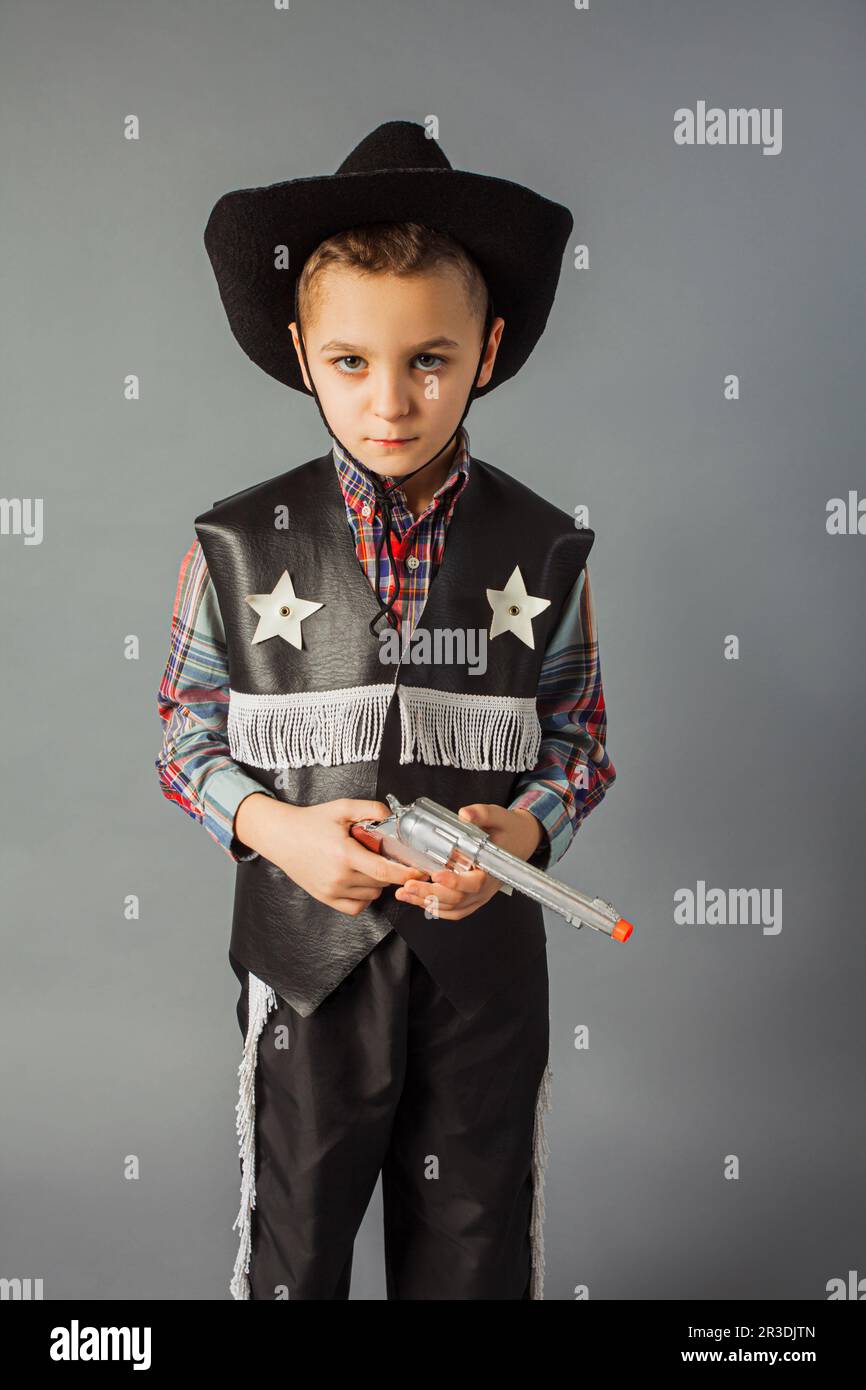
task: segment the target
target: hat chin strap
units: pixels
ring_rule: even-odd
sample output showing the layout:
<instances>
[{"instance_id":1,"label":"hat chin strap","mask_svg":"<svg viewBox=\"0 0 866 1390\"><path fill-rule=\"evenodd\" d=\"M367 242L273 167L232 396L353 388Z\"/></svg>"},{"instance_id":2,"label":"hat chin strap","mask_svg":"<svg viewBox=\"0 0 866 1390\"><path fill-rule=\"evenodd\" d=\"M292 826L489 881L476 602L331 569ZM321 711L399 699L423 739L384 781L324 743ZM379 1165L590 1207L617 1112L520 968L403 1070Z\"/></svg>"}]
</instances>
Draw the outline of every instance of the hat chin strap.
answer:
<instances>
[{"instance_id":1,"label":"hat chin strap","mask_svg":"<svg viewBox=\"0 0 866 1390\"><path fill-rule=\"evenodd\" d=\"M488 298L481 350L466 404L455 429L444 445L426 462L386 487L378 474L353 455L336 436L325 416L308 363L299 312L298 297L298 282L296 278L294 289L294 314L304 363L318 410L328 433L355 465L368 474L382 512L383 533L376 544L376 597L380 610L370 621L369 627L373 636L380 618L385 615L390 625L396 629L397 622L391 611L400 594L400 578L391 544L392 507L390 493L437 459L458 434L473 400L493 318L493 302ZM379 580L380 560L383 542L386 546L395 582L395 592L390 601L383 601L379 592Z\"/></svg>"}]
</instances>

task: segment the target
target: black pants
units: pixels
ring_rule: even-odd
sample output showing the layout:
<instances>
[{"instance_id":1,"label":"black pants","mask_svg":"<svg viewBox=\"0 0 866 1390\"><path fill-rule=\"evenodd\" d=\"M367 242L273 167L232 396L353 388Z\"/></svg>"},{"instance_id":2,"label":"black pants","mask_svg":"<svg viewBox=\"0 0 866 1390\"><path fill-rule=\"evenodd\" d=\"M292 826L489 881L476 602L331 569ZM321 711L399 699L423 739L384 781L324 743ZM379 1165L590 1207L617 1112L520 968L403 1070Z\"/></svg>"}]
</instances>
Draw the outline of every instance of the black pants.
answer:
<instances>
[{"instance_id":1,"label":"black pants","mask_svg":"<svg viewBox=\"0 0 866 1390\"><path fill-rule=\"evenodd\" d=\"M538 1260L539 1212L534 1212L535 1249L529 1240L535 1190L539 1184L539 1137L549 1042L547 951L467 1021L456 1011L400 936L393 930L307 1019L275 994L259 1010L257 1054L250 1053L249 1002L265 990L234 958L229 958L242 986L236 1014L247 1043L247 1156L256 1158L246 1234L250 1273L240 1253L232 1288L235 1298L345 1300L349 1295L354 1239L382 1171L387 1299L528 1299L533 1262ZM471 918L442 926L447 930L471 930Z\"/></svg>"}]
</instances>

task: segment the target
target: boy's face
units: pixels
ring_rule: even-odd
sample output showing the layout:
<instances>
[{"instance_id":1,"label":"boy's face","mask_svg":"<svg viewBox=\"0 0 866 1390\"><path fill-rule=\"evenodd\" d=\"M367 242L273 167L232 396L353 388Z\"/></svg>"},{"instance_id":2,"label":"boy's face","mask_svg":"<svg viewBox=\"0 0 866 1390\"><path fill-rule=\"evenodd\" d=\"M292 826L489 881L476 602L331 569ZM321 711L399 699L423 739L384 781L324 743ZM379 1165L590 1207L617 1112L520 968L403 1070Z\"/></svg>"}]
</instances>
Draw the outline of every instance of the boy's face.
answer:
<instances>
[{"instance_id":1,"label":"boy's face","mask_svg":"<svg viewBox=\"0 0 866 1390\"><path fill-rule=\"evenodd\" d=\"M313 320L302 324L307 357L324 414L337 438L370 470L395 479L419 467L447 443L463 412L481 350L481 325L469 306L458 274L449 268L404 277L387 272L363 273L345 266L328 266L317 283L319 298ZM504 324L503 318L494 318L477 384L482 387L490 378ZM301 354L296 322L289 325L306 385L312 389Z\"/></svg>"}]
</instances>

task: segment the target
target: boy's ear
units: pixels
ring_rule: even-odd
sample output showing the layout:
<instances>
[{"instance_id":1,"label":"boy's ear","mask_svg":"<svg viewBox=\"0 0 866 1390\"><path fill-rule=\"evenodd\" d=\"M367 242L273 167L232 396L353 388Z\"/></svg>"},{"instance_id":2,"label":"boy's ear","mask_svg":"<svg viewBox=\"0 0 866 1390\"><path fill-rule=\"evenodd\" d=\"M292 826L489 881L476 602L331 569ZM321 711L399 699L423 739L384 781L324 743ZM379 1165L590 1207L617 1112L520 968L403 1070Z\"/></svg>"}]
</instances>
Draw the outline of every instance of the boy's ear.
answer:
<instances>
[{"instance_id":1,"label":"boy's ear","mask_svg":"<svg viewBox=\"0 0 866 1390\"><path fill-rule=\"evenodd\" d=\"M313 394L313 387L306 370L300 347L296 322L293 321L287 325L291 333L294 347L298 360L301 373L305 384L308 390Z\"/></svg>"},{"instance_id":2,"label":"boy's ear","mask_svg":"<svg viewBox=\"0 0 866 1390\"><path fill-rule=\"evenodd\" d=\"M476 389L485 386L490 379L506 321L500 315L493 319L488 337L487 346L479 373L476 382Z\"/></svg>"}]
</instances>

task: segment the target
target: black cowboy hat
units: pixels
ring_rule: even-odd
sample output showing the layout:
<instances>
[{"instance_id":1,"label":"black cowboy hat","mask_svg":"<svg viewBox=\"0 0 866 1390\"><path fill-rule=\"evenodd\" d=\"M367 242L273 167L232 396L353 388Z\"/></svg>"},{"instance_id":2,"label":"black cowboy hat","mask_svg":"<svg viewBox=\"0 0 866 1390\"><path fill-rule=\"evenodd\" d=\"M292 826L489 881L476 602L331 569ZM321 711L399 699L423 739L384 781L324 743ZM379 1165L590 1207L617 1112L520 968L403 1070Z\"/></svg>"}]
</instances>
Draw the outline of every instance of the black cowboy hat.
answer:
<instances>
[{"instance_id":1,"label":"black cowboy hat","mask_svg":"<svg viewBox=\"0 0 866 1390\"><path fill-rule=\"evenodd\" d=\"M557 287L564 250L573 226L572 214L565 207L511 181L454 169L435 140L427 138L424 126L410 121L390 121L379 126L361 141L332 175L299 178L266 186L234 190L221 196L212 210L203 236L232 332L247 355L266 372L291 388L307 393L287 324L293 320L295 283L307 258L322 241L338 232L364 223L413 221L449 234L470 252L484 275L496 312L507 321L489 383L474 392L481 397L516 374L528 358L545 327ZM289 269L275 267L276 247L289 247Z\"/></svg>"}]
</instances>

